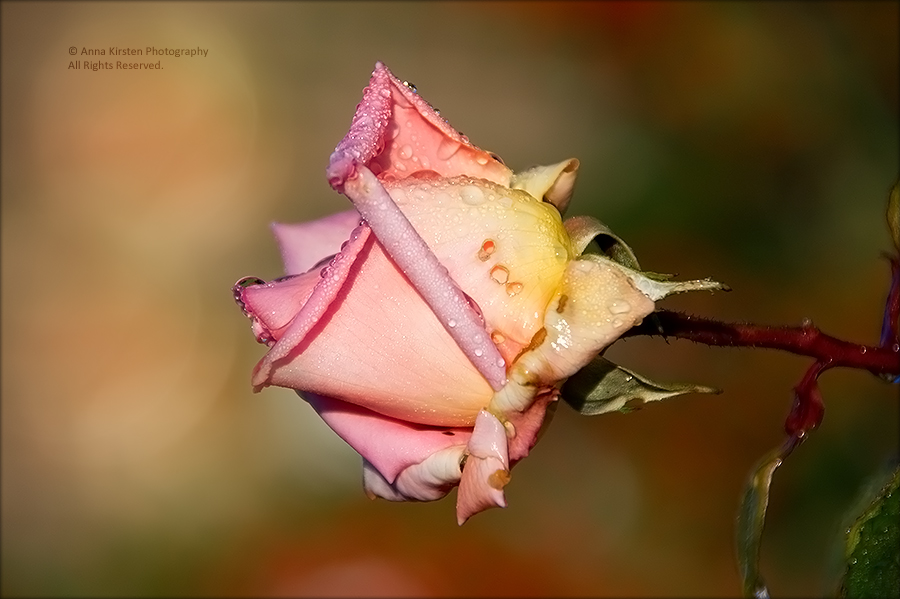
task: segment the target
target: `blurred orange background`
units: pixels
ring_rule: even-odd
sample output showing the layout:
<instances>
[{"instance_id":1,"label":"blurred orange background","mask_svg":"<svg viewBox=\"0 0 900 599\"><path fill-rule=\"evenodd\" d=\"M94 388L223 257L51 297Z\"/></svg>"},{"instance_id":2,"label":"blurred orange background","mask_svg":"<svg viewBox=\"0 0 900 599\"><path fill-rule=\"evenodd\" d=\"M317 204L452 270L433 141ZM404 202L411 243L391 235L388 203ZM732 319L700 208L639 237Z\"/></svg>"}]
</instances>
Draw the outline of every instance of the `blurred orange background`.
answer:
<instances>
[{"instance_id":1,"label":"blurred orange background","mask_svg":"<svg viewBox=\"0 0 900 599\"><path fill-rule=\"evenodd\" d=\"M725 389L719 396L688 396L623 415L581 418L565 405L530 458L514 469L506 510L492 510L457 528L453 497L431 504L370 503L361 490L360 460L294 393L280 388L251 394L249 373L263 352L231 298L230 285L243 276L278 277L282 266L267 223L307 220L349 207L325 182L324 165L349 123L376 59L410 82L455 126L516 170L577 156L583 167L569 214L592 214L628 240L647 269L726 281L735 291L671 298L662 306L725 319L789 325L808 317L830 335L877 344L889 268L880 253L891 248L883 217L887 191L898 175L898 6L896 2L790 3L377 3L156 3L2 2L2 592L4 596L726 596L740 593L732 546L734 518L744 478L758 457L782 440L782 423L808 360L775 352L723 349L644 338L617 343L606 355L655 379L701 382ZM820 380L827 407L824 423L775 475L762 559L763 572L776 596L829 593L837 540L856 492L899 446L897 390L860 371L829 371ZM117 60L68 54L69 47L208 48L207 57L161 57L160 71L72 70L70 60Z\"/></svg>"}]
</instances>

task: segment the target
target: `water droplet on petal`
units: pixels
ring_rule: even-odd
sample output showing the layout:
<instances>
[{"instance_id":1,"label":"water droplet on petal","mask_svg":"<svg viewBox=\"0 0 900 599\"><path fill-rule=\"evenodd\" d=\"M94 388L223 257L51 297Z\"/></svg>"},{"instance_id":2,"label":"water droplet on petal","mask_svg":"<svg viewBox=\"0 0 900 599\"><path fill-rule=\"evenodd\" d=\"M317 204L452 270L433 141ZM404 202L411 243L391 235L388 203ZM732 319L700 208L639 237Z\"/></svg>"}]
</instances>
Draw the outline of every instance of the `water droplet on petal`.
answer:
<instances>
[{"instance_id":1,"label":"water droplet on petal","mask_svg":"<svg viewBox=\"0 0 900 599\"><path fill-rule=\"evenodd\" d=\"M391 96L391 91L387 88L382 88L379 93L384 97L387 98Z\"/></svg>"},{"instance_id":2,"label":"water droplet on petal","mask_svg":"<svg viewBox=\"0 0 900 599\"><path fill-rule=\"evenodd\" d=\"M509 270L505 267L501 265L497 265L491 269L490 274L491 279L500 284L506 284L508 280L509 276Z\"/></svg>"},{"instance_id":3,"label":"water droplet on petal","mask_svg":"<svg viewBox=\"0 0 900 599\"><path fill-rule=\"evenodd\" d=\"M448 327L452 328L456 327L457 324L455 320L452 319L448 321Z\"/></svg>"},{"instance_id":4,"label":"water droplet on petal","mask_svg":"<svg viewBox=\"0 0 900 599\"><path fill-rule=\"evenodd\" d=\"M413 151L411 146L407 144L407 145L402 146L399 152L399 157L402 159L408 159L412 157Z\"/></svg>"},{"instance_id":5,"label":"water droplet on petal","mask_svg":"<svg viewBox=\"0 0 900 599\"><path fill-rule=\"evenodd\" d=\"M255 285L264 284L265 281L256 277L249 276L241 279L235 283L234 287L239 287L244 288Z\"/></svg>"},{"instance_id":6,"label":"water droplet on petal","mask_svg":"<svg viewBox=\"0 0 900 599\"><path fill-rule=\"evenodd\" d=\"M467 185L460 190L461 197L464 203L477 206L483 203L485 199L484 193L480 188L473 185Z\"/></svg>"},{"instance_id":7,"label":"water droplet on petal","mask_svg":"<svg viewBox=\"0 0 900 599\"><path fill-rule=\"evenodd\" d=\"M403 81L403 85L410 89L413 93L417 93L417 89L415 85L411 82L407 81Z\"/></svg>"},{"instance_id":8,"label":"water droplet on petal","mask_svg":"<svg viewBox=\"0 0 900 599\"><path fill-rule=\"evenodd\" d=\"M489 160L486 156L482 155L480 155L475 159L478 164L483 166L487 164Z\"/></svg>"},{"instance_id":9,"label":"water droplet on petal","mask_svg":"<svg viewBox=\"0 0 900 599\"><path fill-rule=\"evenodd\" d=\"M511 282L506 285L506 290L507 294L511 297L515 296L523 290L523 284L519 282Z\"/></svg>"},{"instance_id":10,"label":"water droplet on petal","mask_svg":"<svg viewBox=\"0 0 900 599\"><path fill-rule=\"evenodd\" d=\"M496 247L495 242L487 238L483 243L477 255L478 259L483 262L488 260L491 255L495 251Z\"/></svg>"},{"instance_id":11,"label":"water droplet on petal","mask_svg":"<svg viewBox=\"0 0 900 599\"><path fill-rule=\"evenodd\" d=\"M404 164L400 162L397 162L393 164L394 168L400 171L405 171L408 169L407 168Z\"/></svg>"},{"instance_id":12,"label":"water droplet on petal","mask_svg":"<svg viewBox=\"0 0 900 599\"><path fill-rule=\"evenodd\" d=\"M474 354L478 357L481 357L483 354L483 350L482 350L479 348L474 350Z\"/></svg>"},{"instance_id":13,"label":"water droplet on petal","mask_svg":"<svg viewBox=\"0 0 900 599\"><path fill-rule=\"evenodd\" d=\"M502 344L505 340L505 336L501 333L496 331L491 334L491 338L494 343L497 344Z\"/></svg>"},{"instance_id":14,"label":"water droplet on petal","mask_svg":"<svg viewBox=\"0 0 900 599\"><path fill-rule=\"evenodd\" d=\"M622 300L615 300L610 303L608 307L609 311L613 314L622 314L626 313L630 311L631 307L626 301Z\"/></svg>"}]
</instances>

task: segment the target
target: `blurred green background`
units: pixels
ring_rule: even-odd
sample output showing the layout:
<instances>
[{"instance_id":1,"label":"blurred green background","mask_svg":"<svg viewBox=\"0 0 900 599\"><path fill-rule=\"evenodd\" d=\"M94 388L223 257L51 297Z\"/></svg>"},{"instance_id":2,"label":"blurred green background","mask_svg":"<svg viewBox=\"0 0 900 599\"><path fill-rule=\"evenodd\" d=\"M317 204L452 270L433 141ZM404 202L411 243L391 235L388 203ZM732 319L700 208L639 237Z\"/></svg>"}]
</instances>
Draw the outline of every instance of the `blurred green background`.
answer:
<instances>
[{"instance_id":1,"label":"blurred green background","mask_svg":"<svg viewBox=\"0 0 900 599\"><path fill-rule=\"evenodd\" d=\"M245 274L274 279L282 269L267 223L310 219L349 207L325 182L324 165L346 130L376 59L410 81L454 126L517 170L577 156L583 165L570 213L596 215L627 240L649 270L725 280L735 291L670 298L662 306L721 318L793 325L808 317L828 333L863 343L877 343L889 270L879 253L891 247L883 217L888 189L898 175L898 2L790 3L376 3L154 3L2 2L2 593L6 596L351 596L727 596L740 591L732 553L733 522L744 477L761 454L781 441L782 423L808 361L791 355L641 339L617 343L607 355L653 378L707 383L726 390L720 396L689 396L627 414L582 419L564 405L531 457L514 469L506 510L492 510L457 528L453 497L431 504L370 503L361 491L360 459L291 392L274 388L251 394L249 372L263 353L231 298L230 286ZM827 593L835 575L827 566L855 493L898 447L897 390L860 371L828 371L820 381L828 410L823 425L776 474L761 565L775 595ZM105 47L207 47L207 58L161 58L164 71L70 71L68 47Z\"/></svg>"}]
</instances>

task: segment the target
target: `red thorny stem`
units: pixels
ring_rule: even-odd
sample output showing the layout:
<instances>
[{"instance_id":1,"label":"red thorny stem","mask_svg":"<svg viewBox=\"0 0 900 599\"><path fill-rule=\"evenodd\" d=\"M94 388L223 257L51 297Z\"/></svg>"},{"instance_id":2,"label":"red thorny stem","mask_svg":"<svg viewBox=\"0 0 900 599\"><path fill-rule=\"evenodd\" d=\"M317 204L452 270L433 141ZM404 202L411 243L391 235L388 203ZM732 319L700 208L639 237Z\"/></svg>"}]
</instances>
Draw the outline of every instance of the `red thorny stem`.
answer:
<instances>
[{"instance_id":1,"label":"red thorny stem","mask_svg":"<svg viewBox=\"0 0 900 599\"><path fill-rule=\"evenodd\" d=\"M625 336L642 335L658 335L689 340L714 346L746 347L777 349L814 358L814 362L794 389L794 401L784 424L787 436L781 445L751 473L739 513L736 544L744 594L749 597L769 597L768 590L759 571L759 552L772 473L796 449L821 422L824 414L824 405L817 379L828 368L845 367L866 370L889 382L900 383L900 254L888 257L891 268L891 284L887 297L879 346L868 346L841 340L824 333L806 319L800 327L765 326L748 323L728 323L665 310L655 312L641 324L628 331Z\"/></svg>"},{"instance_id":2,"label":"red thorny stem","mask_svg":"<svg viewBox=\"0 0 900 599\"><path fill-rule=\"evenodd\" d=\"M631 329L623 336L652 335L684 339L713 346L745 347L777 349L816 359L795 389L794 403L785 423L785 429L789 436L801 439L820 424L824 413L824 406L817 382L819 375L829 368L842 367L866 370L891 382L900 381L900 277L900 255L888 256L891 268L891 283L885 307L880 346L871 346L845 341L825 334L808 320L800 326L770 326L747 323L729 323L666 310L656 311L641 324Z\"/></svg>"}]
</instances>

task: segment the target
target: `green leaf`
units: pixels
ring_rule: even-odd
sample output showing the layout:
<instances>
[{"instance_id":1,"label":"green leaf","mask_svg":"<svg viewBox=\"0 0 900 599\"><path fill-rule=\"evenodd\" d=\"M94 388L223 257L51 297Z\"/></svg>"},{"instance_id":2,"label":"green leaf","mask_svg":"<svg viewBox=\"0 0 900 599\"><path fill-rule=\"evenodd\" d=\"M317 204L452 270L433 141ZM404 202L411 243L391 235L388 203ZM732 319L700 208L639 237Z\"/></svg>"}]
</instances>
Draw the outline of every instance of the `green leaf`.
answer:
<instances>
[{"instance_id":1,"label":"green leaf","mask_svg":"<svg viewBox=\"0 0 900 599\"><path fill-rule=\"evenodd\" d=\"M900 467L896 467L890 479L876 494L872 501L848 531L845 554L846 568L838 596L852 598L877 598L900 597Z\"/></svg>"},{"instance_id":2,"label":"green leaf","mask_svg":"<svg viewBox=\"0 0 900 599\"><path fill-rule=\"evenodd\" d=\"M592 362L568 379L562 388L563 399L583 415L596 415L616 411L627 412L633 410L627 404L635 399L644 403L661 400L690 393L721 393L718 389L694 384L658 383L598 356Z\"/></svg>"},{"instance_id":3,"label":"green leaf","mask_svg":"<svg viewBox=\"0 0 900 599\"><path fill-rule=\"evenodd\" d=\"M746 597L769 597L768 591L759 570L759 561L761 542L765 521L771 483L774 472L791 452L798 440L790 440L783 445L767 453L754 467L746 482L737 516L736 529L736 545L737 559L742 585L742 594Z\"/></svg>"}]
</instances>

